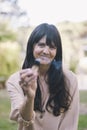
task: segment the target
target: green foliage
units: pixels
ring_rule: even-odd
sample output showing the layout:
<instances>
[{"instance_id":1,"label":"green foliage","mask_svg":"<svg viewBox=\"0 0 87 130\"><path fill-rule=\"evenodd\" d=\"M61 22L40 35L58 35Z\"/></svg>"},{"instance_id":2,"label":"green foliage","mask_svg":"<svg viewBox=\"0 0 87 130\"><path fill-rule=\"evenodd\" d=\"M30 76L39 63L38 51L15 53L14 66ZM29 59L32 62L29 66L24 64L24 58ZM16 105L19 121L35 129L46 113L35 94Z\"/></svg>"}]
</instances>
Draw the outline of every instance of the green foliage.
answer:
<instances>
[{"instance_id":1,"label":"green foliage","mask_svg":"<svg viewBox=\"0 0 87 130\"><path fill-rule=\"evenodd\" d=\"M17 123L13 122L12 123L9 119L9 115L10 109L9 110L10 106L10 101L7 94L6 90L0 90L0 105L1 103L0 108L0 130L16 130L17 128Z\"/></svg>"},{"instance_id":2,"label":"green foliage","mask_svg":"<svg viewBox=\"0 0 87 130\"><path fill-rule=\"evenodd\" d=\"M78 61L74 59L76 58L71 58L70 61L69 65L69 69L75 73L76 73L76 69L78 64Z\"/></svg>"},{"instance_id":3,"label":"green foliage","mask_svg":"<svg viewBox=\"0 0 87 130\"><path fill-rule=\"evenodd\" d=\"M15 41L16 39L15 35L9 32L8 33L4 33L3 36L1 33L0 37L0 41L4 42L10 39L11 41Z\"/></svg>"},{"instance_id":4,"label":"green foliage","mask_svg":"<svg viewBox=\"0 0 87 130\"><path fill-rule=\"evenodd\" d=\"M80 92L80 102L82 103L86 103L87 105L87 90L83 90L81 91Z\"/></svg>"},{"instance_id":5,"label":"green foliage","mask_svg":"<svg viewBox=\"0 0 87 130\"><path fill-rule=\"evenodd\" d=\"M10 28L8 24L4 23L0 23L0 42L10 41L8 40L13 41L15 41L17 38L17 34L11 29Z\"/></svg>"},{"instance_id":6,"label":"green foliage","mask_svg":"<svg viewBox=\"0 0 87 130\"><path fill-rule=\"evenodd\" d=\"M79 120L79 124L78 129L81 130L87 130L87 115L80 115Z\"/></svg>"},{"instance_id":7,"label":"green foliage","mask_svg":"<svg viewBox=\"0 0 87 130\"><path fill-rule=\"evenodd\" d=\"M10 100L8 96L7 92L4 88L4 90L0 90L0 105L1 103L0 108L0 130L17 130L17 123L15 122L13 122L9 120L10 106ZM87 130L87 115L80 115L79 118L78 130ZM80 91L80 97L81 101L82 99L85 93L86 96L87 95L87 91ZM84 102L87 103L87 98L85 99L84 97Z\"/></svg>"},{"instance_id":8,"label":"green foliage","mask_svg":"<svg viewBox=\"0 0 87 130\"><path fill-rule=\"evenodd\" d=\"M7 42L9 43L4 43L0 44L0 77L4 77L2 76L7 77L12 73L18 69L19 69L20 57L19 53L20 55L20 48L17 43L11 43Z\"/></svg>"}]
</instances>

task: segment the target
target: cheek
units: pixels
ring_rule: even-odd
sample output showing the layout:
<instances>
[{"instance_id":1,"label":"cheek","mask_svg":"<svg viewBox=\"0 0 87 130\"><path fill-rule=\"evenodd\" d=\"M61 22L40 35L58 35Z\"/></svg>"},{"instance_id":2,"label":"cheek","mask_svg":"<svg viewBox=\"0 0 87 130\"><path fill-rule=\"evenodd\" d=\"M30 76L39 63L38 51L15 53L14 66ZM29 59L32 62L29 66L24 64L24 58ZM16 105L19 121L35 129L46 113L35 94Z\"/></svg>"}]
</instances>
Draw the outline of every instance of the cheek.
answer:
<instances>
[{"instance_id":1,"label":"cheek","mask_svg":"<svg viewBox=\"0 0 87 130\"><path fill-rule=\"evenodd\" d=\"M51 52L51 56L54 58L55 58L57 51L58 50L55 50Z\"/></svg>"},{"instance_id":2,"label":"cheek","mask_svg":"<svg viewBox=\"0 0 87 130\"><path fill-rule=\"evenodd\" d=\"M33 53L34 57L36 58L38 56L39 52L40 51L38 47L35 47Z\"/></svg>"}]
</instances>

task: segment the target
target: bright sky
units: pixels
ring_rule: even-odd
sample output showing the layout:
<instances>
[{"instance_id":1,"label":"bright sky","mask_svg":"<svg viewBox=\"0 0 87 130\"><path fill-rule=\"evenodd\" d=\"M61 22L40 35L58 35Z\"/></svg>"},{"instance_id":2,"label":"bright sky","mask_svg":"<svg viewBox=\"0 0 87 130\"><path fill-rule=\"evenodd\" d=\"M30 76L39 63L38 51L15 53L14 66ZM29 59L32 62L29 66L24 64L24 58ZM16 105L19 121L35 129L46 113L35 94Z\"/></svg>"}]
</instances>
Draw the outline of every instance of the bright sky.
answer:
<instances>
[{"instance_id":1,"label":"bright sky","mask_svg":"<svg viewBox=\"0 0 87 130\"><path fill-rule=\"evenodd\" d=\"M28 13L30 18L30 24L33 25L37 25L41 23L46 22L50 23L55 24L62 21L67 20L74 21L78 21L87 20L87 0L20 0L18 1L19 7L20 5L22 9L27 10Z\"/></svg>"}]
</instances>

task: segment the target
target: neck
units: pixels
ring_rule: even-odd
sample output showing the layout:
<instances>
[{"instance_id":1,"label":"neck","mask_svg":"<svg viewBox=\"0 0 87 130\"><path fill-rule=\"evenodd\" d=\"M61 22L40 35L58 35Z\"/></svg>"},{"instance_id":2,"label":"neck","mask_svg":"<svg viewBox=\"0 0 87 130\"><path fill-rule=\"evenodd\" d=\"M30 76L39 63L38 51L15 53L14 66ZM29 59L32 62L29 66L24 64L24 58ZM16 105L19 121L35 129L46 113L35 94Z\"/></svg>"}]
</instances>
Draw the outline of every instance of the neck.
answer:
<instances>
[{"instance_id":1,"label":"neck","mask_svg":"<svg viewBox=\"0 0 87 130\"><path fill-rule=\"evenodd\" d=\"M49 68L49 66L40 66L39 71L40 76L43 76L43 78L46 74Z\"/></svg>"}]
</instances>

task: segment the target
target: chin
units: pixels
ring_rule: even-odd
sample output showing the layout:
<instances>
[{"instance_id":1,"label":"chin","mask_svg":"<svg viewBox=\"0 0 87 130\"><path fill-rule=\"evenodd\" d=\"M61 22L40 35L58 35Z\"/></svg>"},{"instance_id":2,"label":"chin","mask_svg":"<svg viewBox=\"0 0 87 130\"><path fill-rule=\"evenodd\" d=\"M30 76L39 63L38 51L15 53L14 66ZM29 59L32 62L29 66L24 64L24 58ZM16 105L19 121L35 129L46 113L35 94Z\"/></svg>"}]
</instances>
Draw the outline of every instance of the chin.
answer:
<instances>
[{"instance_id":1,"label":"chin","mask_svg":"<svg viewBox=\"0 0 87 130\"><path fill-rule=\"evenodd\" d=\"M41 65L50 65L52 63L50 62L41 62Z\"/></svg>"}]
</instances>

